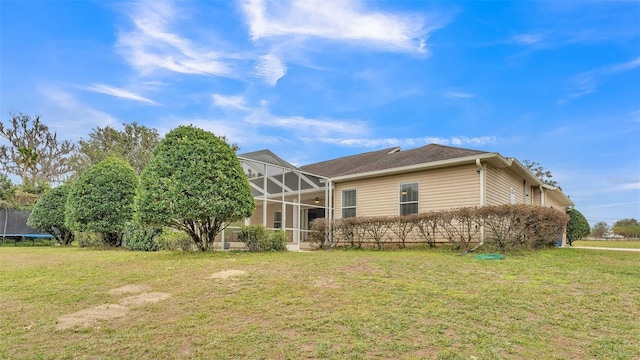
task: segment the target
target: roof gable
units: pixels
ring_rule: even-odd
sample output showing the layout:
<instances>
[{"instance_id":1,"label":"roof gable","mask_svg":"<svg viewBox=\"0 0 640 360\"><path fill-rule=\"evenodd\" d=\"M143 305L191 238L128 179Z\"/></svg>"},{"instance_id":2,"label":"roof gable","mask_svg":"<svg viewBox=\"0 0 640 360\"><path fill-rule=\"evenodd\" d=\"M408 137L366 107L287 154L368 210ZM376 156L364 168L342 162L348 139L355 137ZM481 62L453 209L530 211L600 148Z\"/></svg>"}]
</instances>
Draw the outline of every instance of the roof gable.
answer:
<instances>
[{"instance_id":1,"label":"roof gable","mask_svg":"<svg viewBox=\"0 0 640 360\"><path fill-rule=\"evenodd\" d=\"M279 166L290 169L298 169L288 162L284 160L271 151L267 149L261 150L242 154L238 154L238 157L262 162Z\"/></svg>"}]
</instances>

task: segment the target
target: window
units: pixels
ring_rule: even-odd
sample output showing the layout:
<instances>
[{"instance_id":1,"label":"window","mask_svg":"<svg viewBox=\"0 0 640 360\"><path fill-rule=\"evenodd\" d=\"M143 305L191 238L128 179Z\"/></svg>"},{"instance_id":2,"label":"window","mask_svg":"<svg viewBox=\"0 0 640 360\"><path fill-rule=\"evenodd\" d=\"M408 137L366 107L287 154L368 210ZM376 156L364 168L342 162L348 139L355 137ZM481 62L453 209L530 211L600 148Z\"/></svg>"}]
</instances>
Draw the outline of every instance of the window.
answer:
<instances>
[{"instance_id":1,"label":"window","mask_svg":"<svg viewBox=\"0 0 640 360\"><path fill-rule=\"evenodd\" d=\"M412 183L401 183L400 186L399 202L400 206L400 215L409 215L418 213L418 185L417 181Z\"/></svg>"},{"instance_id":2,"label":"window","mask_svg":"<svg viewBox=\"0 0 640 360\"><path fill-rule=\"evenodd\" d=\"M356 192L355 188L350 190L342 190L342 218L356 217Z\"/></svg>"},{"instance_id":3,"label":"window","mask_svg":"<svg viewBox=\"0 0 640 360\"><path fill-rule=\"evenodd\" d=\"M278 211L274 212L274 223L273 228L278 229L282 228L282 213L281 211Z\"/></svg>"}]
</instances>

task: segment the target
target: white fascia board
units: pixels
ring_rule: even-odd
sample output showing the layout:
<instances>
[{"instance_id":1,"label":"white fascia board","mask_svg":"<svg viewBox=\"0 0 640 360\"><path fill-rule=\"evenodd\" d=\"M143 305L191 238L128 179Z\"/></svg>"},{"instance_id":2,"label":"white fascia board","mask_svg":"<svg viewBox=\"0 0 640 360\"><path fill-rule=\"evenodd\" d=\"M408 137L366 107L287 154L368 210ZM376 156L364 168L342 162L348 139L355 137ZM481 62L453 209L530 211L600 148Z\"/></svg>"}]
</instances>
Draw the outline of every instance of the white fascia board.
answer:
<instances>
[{"instance_id":1,"label":"white fascia board","mask_svg":"<svg viewBox=\"0 0 640 360\"><path fill-rule=\"evenodd\" d=\"M331 178L331 182L338 182L361 179L365 178L383 176L423 170L465 164L475 164L476 159L484 160L496 157L502 163L506 166L510 166L508 160L503 157L498 153L489 153L450 159L430 162L417 164L406 166L360 173L341 176Z\"/></svg>"},{"instance_id":2,"label":"white fascia board","mask_svg":"<svg viewBox=\"0 0 640 360\"><path fill-rule=\"evenodd\" d=\"M521 175L525 175L527 179L526 180L531 184L537 186L544 185L544 183L538 178L533 175L530 170L516 159L515 158L511 158L512 164L513 167L518 170L518 171Z\"/></svg>"},{"instance_id":3,"label":"white fascia board","mask_svg":"<svg viewBox=\"0 0 640 360\"><path fill-rule=\"evenodd\" d=\"M561 198L562 201L568 204L570 204L566 206L575 206L575 204L562 190L557 187L551 186L547 184L542 184L543 188L547 189L550 192Z\"/></svg>"}]
</instances>

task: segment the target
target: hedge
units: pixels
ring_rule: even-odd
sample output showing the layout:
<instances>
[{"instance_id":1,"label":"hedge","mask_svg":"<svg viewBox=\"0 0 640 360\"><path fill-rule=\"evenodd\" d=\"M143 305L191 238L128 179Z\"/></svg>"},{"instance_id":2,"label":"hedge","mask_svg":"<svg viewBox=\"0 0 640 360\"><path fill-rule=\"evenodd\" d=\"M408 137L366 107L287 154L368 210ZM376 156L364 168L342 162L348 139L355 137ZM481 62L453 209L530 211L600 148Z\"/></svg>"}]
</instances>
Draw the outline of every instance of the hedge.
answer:
<instances>
[{"instance_id":1,"label":"hedge","mask_svg":"<svg viewBox=\"0 0 640 360\"><path fill-rule=\"evenodd\" d=\"M357 248L372 246L378 249L391 246L404 248L407 243L425 244L433 248L438 242L451 243L456 249L467 250L471 244L479 242L483 230L485 243L494 245L501 250L526 249L534 249L555 245L570 218L560 211L550 208L520 204L476 207L467 207L448 210L434 211L406 216L382 217L358 217L332 220L331 229L332 236L330 241L327 219L315 219L312 225L310 240L318 248L334 247L339 246Z\"/></svg>"}]
</instances>

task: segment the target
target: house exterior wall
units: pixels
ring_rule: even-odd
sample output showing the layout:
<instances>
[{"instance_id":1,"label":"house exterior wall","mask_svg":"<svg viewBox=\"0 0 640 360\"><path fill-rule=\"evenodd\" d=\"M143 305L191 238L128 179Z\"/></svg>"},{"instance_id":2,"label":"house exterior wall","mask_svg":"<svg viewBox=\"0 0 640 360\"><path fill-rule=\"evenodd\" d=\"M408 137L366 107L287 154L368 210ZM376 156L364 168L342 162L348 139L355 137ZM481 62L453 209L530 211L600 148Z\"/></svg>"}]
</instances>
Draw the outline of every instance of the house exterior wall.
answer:
<instances>
[{"instance_id":1,"label":"house exterior wall","mask_svg":"<svg viewBox=\"0 0 640 360\"><path fill-rule=\"evenodd\" d=\"M535 186L532 186L532 191L531 189L532 197L532 205L536 205L539 206L542 204L542 200L541 195L540 188Z\"/></svg>"},{"instance_id":2,"label":"house exterior wall","mask_svg":"<svg viewBox=\"0 0 640 360\"><path fill-rule=\"evenodd\" d=\"M399 187L401 183L418 182L419 193L418 197L418 212L424 212L434 210L480 205L480 189L479 176L475 164L470 164L445 168L426 170L405 174L401 174L349 181L335 183L335 197L334 210L335 218L342 218L342 190L356 189L356 213L358 217L367 216L392 216L399 215Z\"/></svg>"},{"instance_id":3,"label":"house exterior wall","mask_svg":"<svg viewBox=\"0 0 640 360\"><path fill-rule=\"evenodd\" d=\"M555 191L545 190L545 206L547 207L551 207L564 213L566 212L566 205L563 205L563 204L560 198L556 193Z\"/></svg>"},{"instance_id":4,"label":"house exterior wall","mask_svg":"<svg viewBox=\"0 0 640 360\"><path fill-rule=\"evenodd\" d=\"M511 190L512 188L515 196L515 204L531 204L531 200L527 200L523 190L527 190L528 194L530 190L530 184L525 184L523 189L523 179L508 168L498 168L491 165L487 165L486 170L486 205L496 205L511 204Z\"/></svg>"},{"instance_id":5,"label":"house exterior wall","mask_svg":"<svg viewBox=\"0 0 640 360\"><path fill-rule=\"evenodd\" d=\"M272 228L274 225L275 216L275 212L279 211L282 212L282 204L278 203L268 202L267 209L267 221L264 225L268 228ZM250 224L262 224L263 218L263 206L262 201L256 199L256 208L253 214L250 218ZM293 228L294 222L293 214L293 210L294 206L286 203L286 214L283 214L282 219L283 220L282 228Z\"/></svg>"}]
</instances>

